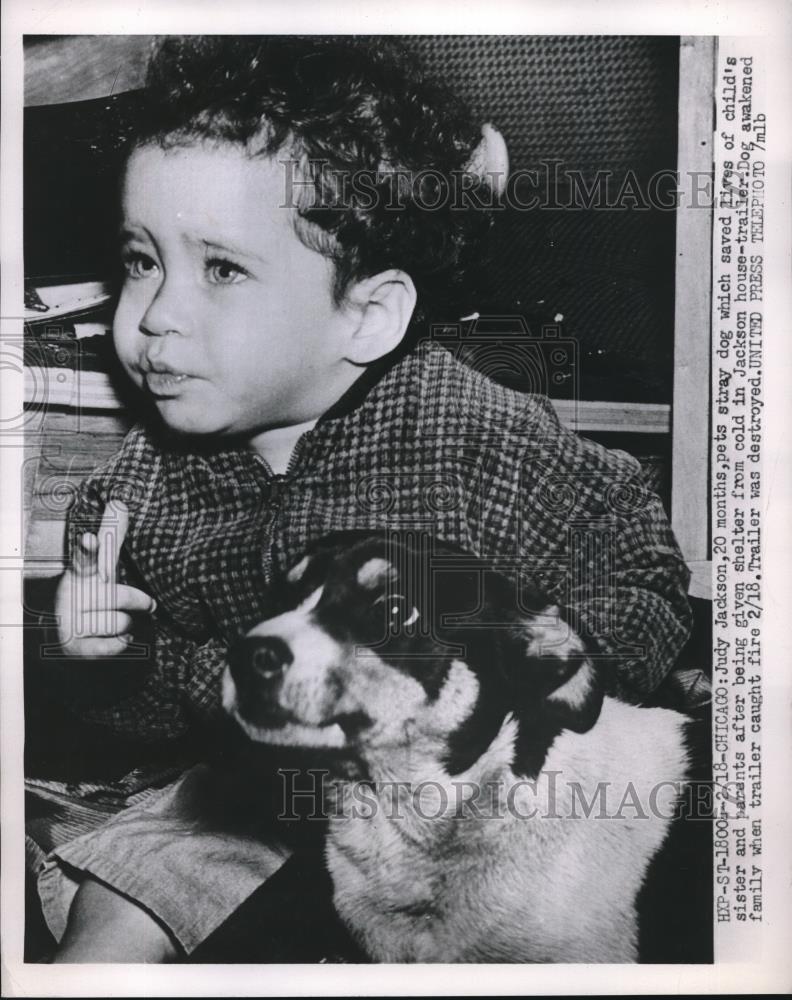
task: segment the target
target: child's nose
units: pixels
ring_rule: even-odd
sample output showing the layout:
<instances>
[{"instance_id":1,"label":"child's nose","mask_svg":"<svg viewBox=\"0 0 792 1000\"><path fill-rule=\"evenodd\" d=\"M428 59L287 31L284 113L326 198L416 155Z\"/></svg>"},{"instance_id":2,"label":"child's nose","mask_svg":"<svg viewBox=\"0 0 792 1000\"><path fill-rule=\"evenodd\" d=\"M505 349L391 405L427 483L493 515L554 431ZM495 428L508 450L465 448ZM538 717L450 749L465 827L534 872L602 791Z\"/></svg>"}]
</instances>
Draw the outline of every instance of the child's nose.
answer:
<instances>
[{"instance_id":1,"label":"child's nose","mask_svg":"<svg viewBox=\"0 0 792 1000\"><path fill-rule=\"evenodd\" d=\"M183 289L179 290L175 283L166 280L160 286L141 319L139 326L141 332L150 336L162 336L172 333L185 334L189 332L189 322L187 306L187 292Z\"/></svg>"}]
</instances>

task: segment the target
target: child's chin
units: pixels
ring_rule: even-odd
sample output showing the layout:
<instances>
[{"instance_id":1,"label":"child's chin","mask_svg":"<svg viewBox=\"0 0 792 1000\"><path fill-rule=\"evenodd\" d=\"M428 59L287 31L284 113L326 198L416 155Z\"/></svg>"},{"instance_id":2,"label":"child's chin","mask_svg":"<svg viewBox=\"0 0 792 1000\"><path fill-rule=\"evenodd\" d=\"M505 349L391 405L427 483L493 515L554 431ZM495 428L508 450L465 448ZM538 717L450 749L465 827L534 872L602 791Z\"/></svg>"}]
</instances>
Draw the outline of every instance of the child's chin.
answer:
<instances>
[{"instance_id":1,"label":"child's chin","mask_svg":"<svg viewBox=\"0 0 792 1000\"><path fill-rule=\"evenodd\" d=\"M211 407L200 408L186 407L183 400L157 399L154 404L162 421L170 430L180 434L203 436L224 434L225 429L217 413L213 411Z\"/></svg>"}]
</instances>

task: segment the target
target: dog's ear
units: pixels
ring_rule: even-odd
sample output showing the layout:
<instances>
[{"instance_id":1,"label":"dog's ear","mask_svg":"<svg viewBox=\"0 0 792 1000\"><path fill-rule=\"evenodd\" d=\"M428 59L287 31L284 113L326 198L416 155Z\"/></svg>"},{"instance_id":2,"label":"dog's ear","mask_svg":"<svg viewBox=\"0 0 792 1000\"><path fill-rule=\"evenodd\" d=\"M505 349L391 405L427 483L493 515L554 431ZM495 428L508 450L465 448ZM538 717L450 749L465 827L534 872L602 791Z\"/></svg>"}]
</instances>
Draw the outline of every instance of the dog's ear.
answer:
<instances>
[{"instance_id":1,"label":"dog's ear","mask_svg":"<svg viewBox=\"0 0 792 1000\"><path fill-rule=\"evenodd\" d=\"M371 540L372 531L342 529L327 534L313 541L305 550L301 558L287 567L282 574L282 582L287 588L300 590L313 585L325 576L328 566L340 556L363 542Z\"/></svg>"},{"instance_id":2,"label":"dog's ear","mask_svg":"<svg viewBox=\"0 0 792 1000\"><path fill-rule=\"evenodd\" d=\"M603 702L604 692L593 662L583 653L566 661L561 684L548 694L545 701L546 710L559 726L580 733L586 732L593 727L599 717Z\"/></svg>"},{"instance_id":3,"label":"dog's ear","mask_svg":"<svg viewBox=\"0 0 792 1000\"><path fill-rule=\"evenodd\" d=\"M558 607L550 605L532 616L525 624L523 634L525 659L521 669L514 674L514 681L519 688L530 688L521 693L535 701L538 711L550 722L559 728L581 733L588 731L597 721L602 707L604 692L598 673L582 639L562 616Z\"/></svg>"}]
</instances>

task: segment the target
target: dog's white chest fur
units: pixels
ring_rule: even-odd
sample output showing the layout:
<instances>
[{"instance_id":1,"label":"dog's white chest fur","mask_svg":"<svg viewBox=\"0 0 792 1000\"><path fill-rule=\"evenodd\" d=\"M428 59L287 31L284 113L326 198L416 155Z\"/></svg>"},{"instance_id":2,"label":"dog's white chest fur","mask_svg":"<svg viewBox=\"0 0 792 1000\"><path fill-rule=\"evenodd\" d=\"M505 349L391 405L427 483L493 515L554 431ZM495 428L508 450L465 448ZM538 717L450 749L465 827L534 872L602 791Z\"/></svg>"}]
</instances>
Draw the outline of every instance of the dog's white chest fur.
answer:
<instances>
[{"instance_id":1,"label":"dog's white chest fur","mask_svg":"<svg viewBox=\"0 0 792 1000\"><path fill-rule=\"evenodd\" d=\"M409 794L395 818L392 791L379 799L375 815L331 820L326 854L339 913L373 959L395 962L438 961L629 962L637 960L636 899L649 863L666 838L675 790L668 783L683 780L688 764L681 737L682 717L669 711L636 709L607 698L598 724L587 735L564 733L557 738L535 785L516 778L504 759L513 731L506 726L493 747L471 772L451 779L437 772L432 779L448 787L447 801L451 803L457 787L487 786L489 791L459 816L452 806L442 818L424 818L409 809ZM438 800L422 803L424 817L437 817ZM493 798L493 787L500 788L500 802Z\"/></svg>"}]
</instances>

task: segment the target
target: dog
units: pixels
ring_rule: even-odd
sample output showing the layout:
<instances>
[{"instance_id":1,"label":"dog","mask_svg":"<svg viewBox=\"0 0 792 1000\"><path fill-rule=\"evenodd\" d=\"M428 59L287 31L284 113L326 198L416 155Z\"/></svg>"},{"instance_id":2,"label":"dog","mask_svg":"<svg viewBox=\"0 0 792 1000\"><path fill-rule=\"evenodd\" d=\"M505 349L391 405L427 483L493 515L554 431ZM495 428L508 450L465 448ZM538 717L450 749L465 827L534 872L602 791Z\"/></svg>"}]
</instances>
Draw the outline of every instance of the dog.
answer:
<instances>
[{"instance_id":1,"label":"dog","mask_svg":"<svg viewBox=\"0 0 792 1000\"><path fill-rule=\"evenodd\" d=\"M272 746L319 749L357 761L357 779L340 778L327 827L325 851L337 912L362 950L376 962L638 962L640 913L655 864L669 842L691 767L691 720L675 710L634 707L605 694L601 664L555 604L492 565L436 540L403 534L329 536L295 564L277 590L282 609L249 630L230 651L223 681L223 705L251 740Z\"/></svg>"}]
</instances>

